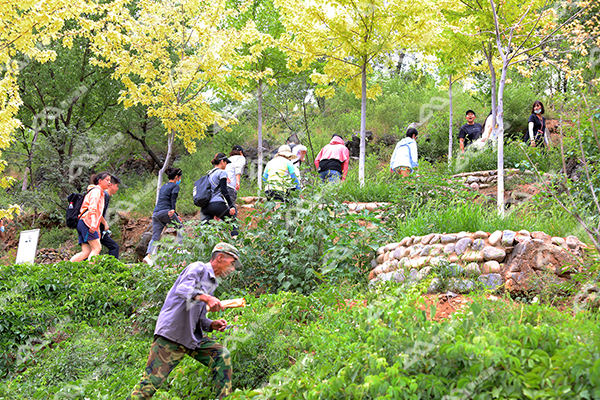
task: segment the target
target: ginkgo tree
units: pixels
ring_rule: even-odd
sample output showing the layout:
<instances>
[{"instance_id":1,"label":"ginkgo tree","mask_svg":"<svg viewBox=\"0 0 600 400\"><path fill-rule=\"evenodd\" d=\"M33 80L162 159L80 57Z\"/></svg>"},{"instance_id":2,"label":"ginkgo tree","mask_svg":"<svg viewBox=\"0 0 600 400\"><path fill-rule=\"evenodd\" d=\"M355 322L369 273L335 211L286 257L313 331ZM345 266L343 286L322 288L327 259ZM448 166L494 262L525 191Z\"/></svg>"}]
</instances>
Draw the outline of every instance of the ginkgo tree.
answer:
<instances>
[{"instance_id":1,"label":"ginkgo tree","mask_svg":"<svg viewBox=\"0 0 600 400\"><path fill-rule=\"evenodd\" d=\"M417 41L421 45L429 41L434 33L433 6L431 1L405 0L274 0L281 14L287 33L281 37L281 47L289 55L288 66L293 70L308 69L315 60L324 59L326 63L322 73L314 72L311 76L312 81L320 85L316 91L316 95L327 97L333 95L334 85L345 86L347 91L352 92L361 99L359 182L364 185L366 114L367 98L374 99L380 94L380 88L376 85L371 85L369 81L374 65L380 57L399 48L415 48Z\"/></svg>"},{"instance_id":2,"label":"ginkgo tree","mask_svg":"<svg viewBox=\"0 0 600 400\"><path fill-rule=\"evenodd\" d=\"M42 47L52 40L60 39L66 21L76 18L82 13L92 11L92 3L85 0L28 0L16 1L3 1L0 5L0 65L2 69L0 76L0 153L10 145L15 130L22 125L16 117L19 109L22 104L17 81L20 70L30 60L35 60L42 63L52 61L56 56L55 51ZM19 207L15 205L6 210L0 209L0 218L11 218L14 213L19 213ZM11 177L3 176L0 180L0 187L4 188L11 184ZM7 165L5 161L0 159L0 173L4 170Z\"/></svg>"},{"instance_id":3,"label":"ginkgo tree","mask_svg":"<svg viewBox=\"0 0 600 400\"><path fill-rule=\"evenodd\" d=\"M552 62L548 48L553 42L563 39L563 28L575 19L584 8L574 13L565 21L558 23L556 10L553 3L548 0L528 0L524 2L520 0L488 0L484 2L476 0L463 0L462 3L466 6L460 22L460 31L467 36L480 38L487 58L496 99L492 99L494 118L493 134L497 139L498 180L497 205L499 214L504 216L504 104L503 97L509 69L533 60ZM495 82L496 73L494 63L495 59L500 64L500 78Z\"/></svg>"},{"instance_id":4,"label":"ginkgo tree","mask_svg":"<svg viewBox=\"0 0 600 400\"><path fill-rule=\"evenodd\" d=\"M449 108L448 161L452 159L453 141L453 85L469 76L469 71L480 70L480 66L474 65L479 61L481 50L479 39L461 34L458 28L452 24L464 7L462 3L449 0L437 2L439 10L436 21L438 25L437 29L436 40L423 47L421 51L435 56L439 75L447 77Z\"/></svg>"},{"instance_id":5,"label":"ginkgo tree","mask_svg":"<svg viewBox=\"0 0 600 400\"><path fill-rule=\"evenodd\" d=\"M226 129L234 120L224 116L212 106L211 99L218 96L227 96L241 101L247 93L243 90L251 80L257 80L267 75L270 71L247 70L245 66L256 61L264 47L271 43L270 36L259 33L251 20L239 28L228 23L236 14L244 11L249 2L242 2L230 8L225 0L216 0L209 2L198 0L145 0L137 3L134 13L125 5L115 2L105 6L105 17L97 21L90 19L81 23L94 44L97 55L96 63L115 69L114 78L122 81L125 86L120 98L126 108L140 103L147 107L149 116L158 118L167 130L167 154L158 178L157 195L162 183L162 174L169 164L174 140L179 137L189 152L195 152L197 140L203 138L214 124Z\"/></svg>"}]
</instances>

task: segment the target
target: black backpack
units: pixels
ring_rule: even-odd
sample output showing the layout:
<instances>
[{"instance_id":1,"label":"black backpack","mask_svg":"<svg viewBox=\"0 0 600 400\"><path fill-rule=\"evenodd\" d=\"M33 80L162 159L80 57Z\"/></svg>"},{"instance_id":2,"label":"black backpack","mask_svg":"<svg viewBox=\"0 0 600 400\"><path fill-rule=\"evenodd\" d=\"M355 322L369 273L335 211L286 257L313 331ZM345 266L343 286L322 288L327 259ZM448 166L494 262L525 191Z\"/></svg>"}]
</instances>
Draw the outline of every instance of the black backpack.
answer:
<instances>
[{"instance_id":1,"label":"black backpack","mask_svg":"<svg viewBox=\"0 0 600 400\"><path fill-rule=\"evenodd\" d=\"M193 201L196 206L202 208L206 207L209 203L212 196L212 189L209 178L215 169L212 169L207 175L203 176L195 182L193 190Z\"/></svg>"},{"instance_id":2,"label":"black backpack","mask_svg":"<svg viewBox=\"0 0 600 400\"><path fill-rule=\"evenodd\" d=\"M93 188L83 194L77 193L71 193L67 198L69 204L66 213L66 224L68 228L76 229L79 219L79 215L82 204L85 197ZM88 211L86 210L84 213Z\"/></svg>"}]
</instances>

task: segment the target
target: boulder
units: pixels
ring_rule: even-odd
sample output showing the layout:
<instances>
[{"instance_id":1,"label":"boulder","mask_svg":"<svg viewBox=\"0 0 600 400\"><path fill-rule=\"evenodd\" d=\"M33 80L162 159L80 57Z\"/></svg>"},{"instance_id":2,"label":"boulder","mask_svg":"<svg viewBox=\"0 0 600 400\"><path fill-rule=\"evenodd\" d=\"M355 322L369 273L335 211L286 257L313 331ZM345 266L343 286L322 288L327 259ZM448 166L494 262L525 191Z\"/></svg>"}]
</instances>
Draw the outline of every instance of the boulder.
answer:
<instances>
[{"instance_id":1,"label":"boulder","mask_svg":"<svg viewBox=\"0 0 600 400\"><path fill-rule=\"evenodd\" d=\"M547 243L550 243L551 241L551 237L547 234L541 231L535 231L531 233L531 237L534 239L538 239L542 240Z\"/></svg>"},{"instance_id":2,"label":"boulder","mask_svg":"<svg viewBox=\"0 0 600 400\"><path fill-rule=\"evenodd\" d=\"M444 246L440 244L435 244L437 245L433 245L429 255L433 256L437 256L443 253Z\"/></svg>"},{"instance_id":3,"label":"boulder","mask_svg":"<svg viewBox=\"0 0 600 400\"><path fill-rule=\"evenodd\" d=\"M470 238L471 236L472 235L468 232L466 232L462 231L456 235L458 241L459 240L465 238Z\"/></svg>"},{"instance_id":4,"label":"boulder","mask_svg":"<svg viewBox=\"0 0 600 400\"><path fill-rule=\"evenodd\" d=\"M441 279L437 278L433 278L427 290L427 293L430 294L434 294L439 292L442 286L442 283Z\"/></svg>"},{"instance_id":5,"label":"boulder","mask_svg":"<svg viewBox=\"0 0 600 400\"><path fill-rule=\"evenodd\" d=\"M416 245L411 248L410 257L411 258L416 258L420 256L423 248L424 247L420 245Z\"/></svg>"},{"instance_id":6,"label":"boulder","mask_svg":"<svg viewBox=\"0 0 600 400\"><path fill-rule=\"evenodd\" d=\"M139 242L136 246L135 251L138 256L139 260L143 259L146 256L147 252L148 245L152 237L152 232L150 231L142 234L142 235Z\"/></svg>"},{"instance_id":7,"label":"boulder","mask_svg":"<svg viewBox=\"0 0 600 400\"><path fill-rule=\"evenodd\" d=\"M400 283L404 282L405 278L404 272L400 270L395 272L394 271L393 278L396 282Z\"/></svg>"},{"instance_id":8,"label":"boulder","mask_svg":"<svg viewBox=\"0 0 600 400\"><path fill-rule=\"evenodd\" d=\"M551 273L557 278L552 280L559 283L569 280L572 272L579 271L581 267L577 259L568 251L558 246L546 244L541 240L533 240L522 242L517 244L506 262L504 270L506 271L506 286L509 291L526 291L534 288L538 285L541 273Z\"/></svg>"},{"instance_id":9,"label":"boulder","mask_svg":"<svg viewBox=\"0 0 600 400\"><path fill-rule=\"evenodd\" d=\"M578 248L579 247L581 243L577 237L573 236L569 236L565 238L566 242L566 244L569 248L574 250Z\"/></svg>"}]
</instances>

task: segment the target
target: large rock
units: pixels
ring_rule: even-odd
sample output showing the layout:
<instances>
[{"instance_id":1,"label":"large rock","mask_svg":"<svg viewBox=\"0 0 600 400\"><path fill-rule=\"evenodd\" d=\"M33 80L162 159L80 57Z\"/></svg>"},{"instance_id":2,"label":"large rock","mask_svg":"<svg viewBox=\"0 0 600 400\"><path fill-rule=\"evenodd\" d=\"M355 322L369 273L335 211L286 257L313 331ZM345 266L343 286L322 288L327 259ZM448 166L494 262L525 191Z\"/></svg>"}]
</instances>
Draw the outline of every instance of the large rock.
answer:
<instances>
[{"instance_id":1,"label":"large rock","mask_svg":"<svg viewBox=\"0 0 600 400\"><path fill-rule=\"evenodd\" d=\"M506 288L510 291L526 291L535 288L542 278L547 278L549 273L556 277L552 281L559 283L569 280L572 273L579 271L581 267L577 259L568 251L555 245L547 244L542 240L534 239L533 240L521 242L516 245L507 260L504 267L505 274ZM549 279L542 279L546 281Z\"/></svg>"},{"instance_id":2,"label":"large rock","mask_svg":"<svg viewBox=\"0 0 600 400\"><path fill-rule=\"evenodd\" d=\"M143 259L146 256L147 252L148 245L152 237L152 232L150 231L142 234L140 241L135 247L135 251L138 256L139 260Z\"/></svg>"}]
</instances>

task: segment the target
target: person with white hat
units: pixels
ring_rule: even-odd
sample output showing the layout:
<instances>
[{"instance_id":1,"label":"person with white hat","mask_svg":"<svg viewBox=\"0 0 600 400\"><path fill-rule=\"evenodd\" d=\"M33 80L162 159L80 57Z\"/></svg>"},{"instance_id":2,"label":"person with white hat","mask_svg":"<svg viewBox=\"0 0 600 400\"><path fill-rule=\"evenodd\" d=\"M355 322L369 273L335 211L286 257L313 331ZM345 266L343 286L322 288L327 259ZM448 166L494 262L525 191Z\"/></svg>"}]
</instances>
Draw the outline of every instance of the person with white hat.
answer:
<instances>
[{"instance_id":1,"label":"person with white hat","mask_svg":"<svg viewBox=\"0 0 600 400\"><path fill-rule=\"evenodd\" d=\"M272 160L267 163L262 179L265 184L265 194L268 200L286 201L286 199L289 195L290 190L301 190L300 183L294 166L292 162L296 157L292 152L288 144L280 146L276 155Z\"/></svg>"}]
</instances>

